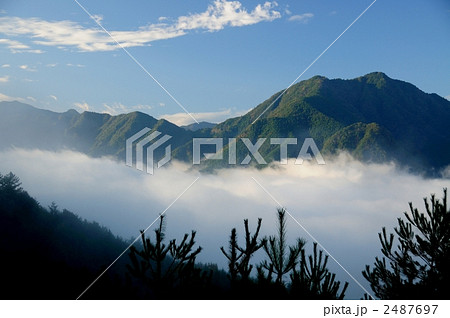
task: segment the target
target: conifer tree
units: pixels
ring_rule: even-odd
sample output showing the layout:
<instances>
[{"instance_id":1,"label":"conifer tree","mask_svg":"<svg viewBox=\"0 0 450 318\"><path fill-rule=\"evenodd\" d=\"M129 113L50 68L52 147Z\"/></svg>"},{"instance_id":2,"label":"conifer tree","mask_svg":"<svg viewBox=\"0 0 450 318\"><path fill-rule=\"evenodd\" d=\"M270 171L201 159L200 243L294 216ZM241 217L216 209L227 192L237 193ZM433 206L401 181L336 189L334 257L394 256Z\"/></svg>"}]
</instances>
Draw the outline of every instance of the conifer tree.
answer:
<instances>
[{"instance_id":1,"label":"conifer tree","mask_svg":"<svg viewBox=\"0 0 450 318\"><path fill-rule=\"evenodd\" d=\"M447 189L444 189L444 196L442 201L436 199L435 195L431 195L431 202L424 198L426 214L420 212L409 202L410 212L404 212L406 220L398 218L398 225L395 229L395 235L392 233L388 235L384 226L379 236L383 258L376 257L373 270L368 264L362 274L369 282L376 296L383 299L448 299L450 294L448 287L450 283L450 212L447 208ZM395 237L398 243L397 250L393 249L394 243Z\"/></svg>"},{"instance_id":2,"label":"conifer tree","mask_svg":"<svg viewBox=\"0 0 450 318\"><path fill-rule=\"evenodd\" d=\"M239 252L237 248L237 237L236 228L232 228L229 243L229 252L227 253L223 247L220 248L222 252L228 260L228 267L229 275L228 273L229 278L232 283L232 284L237 280L238 276L238 268L239 264L238 263L239 259L243 256L242 252Z\"/></svg>"},{"instance_id":3,"label":"conifer tree","mask_svg":"<svg viewBox=\"0 0 450 318\"><path fill-rule=\"evenodd\" d=\"M237 248L242 254L242 258L238 266L239 272L243 280L248 280L250 276L253 266L249 263L254 253L256 252L264 246L266 241L265 238L259 241L258 238L259 232L261 227L262 219L259 217L256 230L254 235L252 236L248 226L248 219L244 219L245 237L245 248L237 246Z\"/></svg>"},{"instance_id":4,"label":"conifer tree","mask_svg":"<svg viewBox=\"0 0 450 318\"><path fill-rule=\"evenodd\" d=\"M50 206L48 206L48 210L51 215L58 215L60 212L58 208L58 206L53 200Z\"/></svg>"},{"instance_id":5,"label":"conifer tree","mask_svg":"<svg viewBox=\"0 0 450 318\"><path fill-rule=\"evenodd\" d=\"M284 208L277 209L278 228L278 232L276 236L270 236L264 243L263 247L269 259L269 262L265 261L261 264L260 272L263 268L270 273L272 272L276 276L275 281L277 284L284 285L283 280L283 276L293 270L297 263L301 252L305 244L305 243L302 239L298 239L295 245L288 247L286 241L286 212Z\"/></svg>"},{"instance_id":6,"label":"conifer tree","mask_svg":"<svg viewBox=\"0 0 450 318\"><path fill-rule=\"evenodd\" d=\"M348 282L345 283L341 292L339 294L340 282L335 280L335 273L330 273L327 267L328 259L328 255L324 257L322 249L317 254L317 245L316 241L313 245L313 255L305 256L305 250L303 249L301 253L301 260L299 266L299 270L294 269L291 275L291 295L296 298L305 299L343 299L348 286Z\"/></svg>"},{"instance_id":7,"label":"conifer tree","mask_svg":"<svg viewBox=\"0 0 450 318\"><path fill-rule=\"evenodd\" d=\"M20 179L16 175L11 172L7 173L9 174L3 175L0 172L0 190L11 193L14 192L18 192L22 191Z\"/></svg>"},{"instance_id":8,"label":"conifer tree","mask_svg":"<svg viewBox=\"0 0 450 318\"><path fill-rule=\"evenodd\" d=\"M160 215L159 227L155 231L155 244L150 239L145 237L145 232L141 230L142 250L139 251L135 246L131 246L129 256L131 261L131 265L127 264L127 268L133 276L140 279L150 287L155 292L156 296L165 296L167 292L192 278L195 274L199 274L199 271L195 271L195 260L197 255L202 251L201 246L194 250L196 232L192 231L191 235L185 234L180 244L177 244L175 239L171 240L167 245L164 243L165 237L165 227L164 216Z\"/></svg>"},{"instance_id":9,"label":"conifer tree","mask_svg":"<svg viewBox=\"0 0 450 318\"><path fill-rule=\"evenodd\" d=\"M263 219L259 218L258 221L255 233L252 235L249 229L248 219L244 219L245 239L245 247L240 247L237 242L237 235L235 227L232 229L229 244L229 250L227 253L223 247L220 248L222 252L228 260L229 273L229 277L232 282L236 281L237 279L245 281L249 280L249 279L253 266L250 261L255 252L262 248L265 243L265 240L258 240L259 233Z\"/></svg>"}]
</instances>

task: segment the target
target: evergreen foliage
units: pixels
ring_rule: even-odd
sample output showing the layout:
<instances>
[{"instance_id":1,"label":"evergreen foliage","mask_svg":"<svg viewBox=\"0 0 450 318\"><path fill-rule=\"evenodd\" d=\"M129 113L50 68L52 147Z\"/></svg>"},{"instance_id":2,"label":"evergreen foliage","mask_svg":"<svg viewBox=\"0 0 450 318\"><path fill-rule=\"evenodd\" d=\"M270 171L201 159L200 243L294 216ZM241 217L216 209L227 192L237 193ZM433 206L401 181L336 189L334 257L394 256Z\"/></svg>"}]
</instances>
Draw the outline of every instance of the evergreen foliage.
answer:
<instances>
[{"instance_id":1,"label":"evergreen foliage","mask_svg":"<svg viewBox=\"0 0 450 318\"><path fill-rule=\"evenodd\" d=\"M11 172L5 175L0 173L0 254L2 258L0 268L2 287L0 291L0 299L76 299L82 292L126 247L126 243L121 239L113 235L109 229L101 226L97 223L84 220L67 210L62 210L54 203L47 209L42 207L22 189L19 178ZM104 277L85 294L85 298L108 299L125 299L138 297L128 283L124 274L124 261L119 261L116 267L111 269Z\"/></svg>"},{"instance_id":2,"label":"evergreen foliage","mask_svg":"<svg viewBox=\"0 0 450 318\"><path fill-rule=\"evenodd\" d=\"M270 236L264 243L263 248L270 261L264 261L261 265L264 269L275 275L275 282L280 285L284 285L283 279L284 275L290 272L297 265L300 254L305 244L305 241L298 238L296 244L288 247L286 241L286 211L282 208L277 209L278 231L277 236Z\"/></svg>"},{"instance_id":3,"label":"evergreen foliage","mask_svg":"<svg viewBox=\"0 0 450 318\"><path fill-rule=\"evenodd\" d=\"M207 279L207 273L201 273L201 270L195 267L195 262L196 256L202 251L201 247L194 249L196 232L192 231L191 235L185 234L181 242L178 245L175 238L167 244L164 243L165 237L165 228L164 215L160 215L159 227L155 231L155 242L153 243L150 239L145 237L145 232L141 230L142 250L138 250L135 246L131 246L129 256L132 264L127 266L128 271L135 277L141 280L149 287L154 297L161 298L173 297L177 295L169 295L175 291L186 291L187 287L192 283L198 283L203 280Z\"/></svg>"},{"instance_id":4,"label":"evergreen foliage","mask_svg":"<svg viewBox=\"0 0 450 318\"><path fill-rule=\"evenodd\" d=\"M379 236L383 258L376 257L373 269L368 265L363 273L364 277L368 280L376 296L382 299L448 299L450 295L448 288L450 284L450 212L447 206L447 189L444 189L444 195L442 201L436 199L435 195L431 195L431 200L424 198L426 213L420 212L409 203L410 211L404 213L406 220L398 217L398 225L395 229L395 234L391 233L388 235L384 226ZM393 248L395 237L398 244L396 249Z\"/></svg>"},{"instance_id":5,"label":"evergreen foliage","mask_svg":"<svg viewBox=\"0 0 450 318\"><path fill-rule=\"evenodd\" d=\"M253 267L250 261L255 252L256 252L265 245L265 239L258 241L258 237L262 222L263 220L259 217L255 234L251 235L248 224L248 219L244 219L245 237L245 247L240 247L237 242L237 236L235 227L232 229L229 243L229 250L228 254L222 246L220 251L225 255L229 262L228 269L229 267L229 277L232 283L238 281L236 280L248 281Z\"/></svg>"},{"instance_id":6,"label":"evergreen foliage","mask_svg":"<svg viewBox=\"0 0 450 318\"><path fill-rule=\"evenodd\" d=\"M321 250L317 254L317 243L313 243L313 255L305 256L305 250L303 249L301 253L301 260L299 266L299 270L294 269L290 276L291 280L291 293L298 299L312 298L317 299L344 299L345 293L348 286L348 282L345 283L341 292L339 292L340 282L335 280L335 273L330 273L327 268L328 256L323 257L323 251Z\"/></svg>"}]
</instances>

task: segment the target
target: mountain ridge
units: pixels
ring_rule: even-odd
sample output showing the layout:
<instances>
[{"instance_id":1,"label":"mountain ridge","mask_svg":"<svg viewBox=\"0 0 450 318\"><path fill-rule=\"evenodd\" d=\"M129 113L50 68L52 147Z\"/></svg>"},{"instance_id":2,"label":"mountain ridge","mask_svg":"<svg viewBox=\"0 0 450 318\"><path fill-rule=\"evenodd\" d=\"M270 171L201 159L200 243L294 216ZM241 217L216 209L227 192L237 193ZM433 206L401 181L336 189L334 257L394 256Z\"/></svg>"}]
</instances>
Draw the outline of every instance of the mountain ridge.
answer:
<instances>
[{"instance_id":1,"label":"mountain ridge","mask_svg":"<svg viewBox=\"0 0 450 318\"><path fill-rule=\"evenodd\" d=\"M425 93L411 83L393 79L381 72L374 72L352 79L331 79L321 76L316 76L295 84L285 91L277 92L242 116L228 119L216 125L205 122L205 126L180 127L163 119L157 119L145 113L135 112L113 116L91 112L79 113L73 109L62 113L57 113L16 102L0 102L0 132L2 136L8 136L10 140L0 140L0 149L13 145L28 148L33 147L51 150L66 148L80 151L95 157L107 155L123 160L125 156L125 140L145 127L172 136L171 142L174 159L192 161L192 137L223 138L225 144L224 153L228 151L228 138L249 138L254 144L257 138L313 138L319 149L328 156L346 150L358 160L380 162L393 160L417 170L423 167L433 170L442 168L450 163L450 135L447 127L450 120L450 102L436 94ZM259 150L268 161L279 160L279 145L264 144ZM237 157L240 162L249 151L241 144L237 145ZM297 156L301 143L288 149L288 157ZM217 161L212 166L222 166Z\"/></svg>"}]
</instances>

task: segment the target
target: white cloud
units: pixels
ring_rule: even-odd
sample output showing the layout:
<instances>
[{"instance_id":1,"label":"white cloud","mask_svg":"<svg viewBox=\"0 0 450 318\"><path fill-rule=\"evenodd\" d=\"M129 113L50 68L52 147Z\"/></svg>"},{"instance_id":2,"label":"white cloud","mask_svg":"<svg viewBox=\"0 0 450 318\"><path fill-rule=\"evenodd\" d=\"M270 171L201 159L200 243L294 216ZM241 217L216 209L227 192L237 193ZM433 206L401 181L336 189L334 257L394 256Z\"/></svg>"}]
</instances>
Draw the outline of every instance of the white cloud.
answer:
<instances>
[{"instance_id":1,"label":"white cloud","mask_svg":"<svg viewBox=\"0 0 450 318\"><path fill-rule=\"evenodd\" d=\"M82 64L77 64L67 63L66 66L71 67L77 67L82 68L86 66Z\"/></svg>"},{"instance_id":2,"label":"white cloud","mask_svg":"<svg viewBox=\"0 0 450 318\"><path fill-rule=\"evenodd\" d=\"M7 39L0 39L0 44L3 44L7 46L8 48L13 49L27 49L31 48L29 46L22 43L18 41Z\"/></svg>"},{"instance_id":3,"label":"white cloud","mask_svg":"<svg viewBox=\"0 0 450 318\"><path fill-rule=\"evenodd\" d=\"M253 11L249 12L245 9L239 1L223 1L217 0L211 5L209 5L206 11L202 13L179 17L177 23L176 28L182 30L205 29L209 31L215 31L220 30L227 26L237 27L255 24L264 21L272 21L281 17L281 13L272 9L277 5L276 2L266 2L263 4L258 4Z\"/></svg>"},{"instance_id":4,"label":"white cloud","mask_svg":"<svg viewBox=\"0 0 450 318\"><path fill-rule=\"evenodd\" d=\"M16 100L15 98L4 94L0 93L0 101L11 101Z\"/></svg>"},{"instance_id":5,"label":"white cloud","mask_svg":"<svg viewBox=\"0 0 450 318\"><path fill-rule=\"evenodd\" d=\"M18 41L9 39L3 39L5 38L1 39L0 40L0 44L4 44L5 45L10 49L12 53L38 53L36 54L44 53L44 51L35 49L32 49L27 45ZM1 17L0 20L2 19Z\"/></svg>"},{"instance_id":6,"label":"white cloud","mask_svg":"<svg viewBox=\"0 0 450 318\"><path fill-rule=\"evenodd\" d=\"M243 111L237 112L233 112L230 108L222 111L216 112L211 112L191 113L194 118L198 121L205 121L214 123L218 123L232 117L236 117L246 113L248 111L242 112ZM166 114L159 116L159 117L167 120L179 126L187 125L191 124L195 122L189 114L183 112L183 113L170 114Z\"/></svg>"},{"instance_id":7,"label":"white cloud","mask_svg":"<svg viewBox=\"0 0 450 318\"><path fill-rule=\"evenodd\" d=\"M45 53L45 51L38 49L32 49L28 50L12 50L12 53L28 53L41 54Z\"/></svg>"},{"instance_id":8,"label":"white cloud","mask_svg":"<svg viewBox=\"0 0 450 318\"><path fill-rule=\"evenodd\" d=\"M15 101L26 102L26 99L19 97L14 97L0 93L0 101Z\"/></svg>"},{"instance_id":9,"label":"white cloud","mask_svg":"<svg viewBox=\"0 0 450 318\"><path fill-rule=\"evenodd\" d=\"M57 66L59 64L57 63L51 63L46 65L47 67L51 67L52 68Z\"/></svg>"},{"instance_id":10,"label":"white cloud","mask_svg":"<svg viewBox=\"0 0 450 318\"><path fill-rule=\"evenodd\" d=\"M287 20L291 21L303 23L305 24L309 22L314 16L314 14L312 13L303 13L305 14L298 15L294 15L288 18L290 19Z\"/></svg>"},{"instance_id":11,"label":"white cloud","mask_svg":"<svg viewBox=\"0 0 450 318\"><path fill-rule=\"evenodd\" d=\"M7 76L0 77L0 83L5 83L9 81L9 76L5 75Z\"/></svg>"},{"instance_id":12,"label":"white cloud","mask_svg":"<svg viewBox=\"0 0 450 318\"><path fill-rule=\"evenodd\" d=\"M178 17L174 23L165 23L166 19L162 19L157 23L139 27L138 30L122 31L110 31L111 35L124 47L132 47L149 45L153 41L173 38L185 35L189 30L200 29L211 31L216 31L228 26L237 27L254 24L265 21L271 21L281 17L281 13L272 9L277 5L276 2L267 2L258 5L250 12L245 9L239 1L216 0L213 4L209 5L206 12ZM66 20L62 21L48 21L37 18L0 17L0 32L10 37L19 36L29 36L34 44L48 46L55 46L62 49L74 47L81 51L91 52L96 51L110 51L120 48L114 40L98 28L86 28L75 22ZM11 49L29 49L28 45L12 40L4 39L3 43ZM100 16L95 16L96 21L101 22Z\"/></svg>"},{"instance_id":13,"label":"white cloud","mask_svg":"<svg viewBox=\"0 0 450 318\"><path fill-rule=\"evenodd\" d=\"M112 115L116 115L122 112L126 112L127 110L127 109L124 105L120 103L116 103L111 105L104 103L103 106L106 109L102 112Z\"/></svg>"},{"instance_id":14,"label":"white cloud","mask_svg":"<svg viewBox=\"0 0 450 318\"><path fill-rule=\"evenodd\" d=\"M88 111L90 110L90 106L85 102L80 103L78 102L73 104L75 105L73 106L75 106L84 111Z\"/></svg>"},{"instance_id":15,"label":"white cloud","mask_svg":"<svg viewBox=\"0 0 450 318\"><path fill-rule=\"evenodd\" d=\"M4 64L0 67L5 68L9 68L10 66L10 64Z\"/></svg>"},{"instance_id":16,"label":"white cloud","mask_svg":"<svg viewBox=\"0 0 450 318\"><path fill-rule=\"evenodd\" d=\"M97 51L107 51L114 50L119 48L115 41L102 31L97 28L86 28L72 21L47 21L37 18L0 17L0 32L9 36L27 36L31 37L34 44L49 46L55 46L62 49L69 47L76 47L78 50L90 52ZM181 35L182 32L158 25L149 25L151 26L141 27L136 31L111 31L112 36L124 47L141 46L156 40L169 38Z\"/></svg>"},{"instance_id":17,"label":"white cloud","mask_svg":"<svg viewBox=\"0 0 450 318\"><path fill-rule=\"evenodd\" d=\"M50 95L48 96L56 101L58 100L56 96L54 95Z\"/></svg>"},{"instance_id":18,"label":"white cloud","mask_svg":"<svg viewBox=\"0 0 450 318\"><path fill-rule=\"evenodd\" d=\"M29 65L23 64L25 65L20 65L19 68L23 70L31 72L35 72L37 70L34 68L29 66Z\"/></svg>"},{"instance_id":19,"label":"white cloud","mask_svg":"<svg viewBox=\"0 0 450 318\"><path fill-rule=\"evenodd\" d=\"M36 98L30 96L29 95L26 99L30 100L34 102L38 101L36 99Z\"/></svg>"},{"instance_id":20,"label":"white cloud","mask_svg":"<svg viewBox=\"0 0 450 318\"><path fill-rule=\"evenodd\" d=\"M197 241L204 249L199 255L199 261L216 262L226 268L226 260L219 250L220 246L226 246L231 228L237 227L239 239L242 239L243 219L248 217L250 226L253 230L258 217L263 218L261 235L274 234L276 203L253 181L252 177L262 184L309 232L315 236L350 273L367 286L360 274L366 264L372 264L380 249L377 233L385 226L390 231L411 200L420 211L424 211L422 198L434 193L440 198L444 186L448 185L448 179L425 179L399 171L392 165L362 164L344 156L321 166L312 164L280 166L258 170L252 168L219 170L214 174L202 174L189 170L187 166L175 162L158 170L151 176L110 159L92 159L83 154L66 151L58 153L35 150L31 151L18 149L0 153L0 173L12 171L21 178L22 186L45 207L54 201L62 208L66 208L89 220L95 220L108 227L116 234L128 238L139 234L138 230L146 228L199 175L199 180L167 210L167 238L180 238L192 229L197 230ZM363 293L349 277L330 260L328 265L337 275L337 279L349 281L350 287L347 295L359 299ZM287 239L292 242L297 236L307 239L309 251L313 240L289 217ZM260 252L256 257L263 257Z\"/></svg>"},{"instance_id":21,"label":"white cloud","mask_svg":"<svg viewBox=\"0 0 450 318\"><path fill-rule=\"evenodd\" d=\"M449 95L444 98L450 101L450 95Z\"/></svg>"}]
</instances>

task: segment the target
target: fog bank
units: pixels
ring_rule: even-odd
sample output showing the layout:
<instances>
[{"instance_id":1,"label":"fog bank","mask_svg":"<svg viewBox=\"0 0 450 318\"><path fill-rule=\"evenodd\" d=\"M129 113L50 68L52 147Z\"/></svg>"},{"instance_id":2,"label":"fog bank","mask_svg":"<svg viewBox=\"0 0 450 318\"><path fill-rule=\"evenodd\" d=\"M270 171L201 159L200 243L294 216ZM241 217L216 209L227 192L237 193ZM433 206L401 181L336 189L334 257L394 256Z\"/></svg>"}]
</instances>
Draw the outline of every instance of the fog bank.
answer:
<instances>
[{"instance_id":1,"label":"fog bank","mask_svg":"<svg viewBox=\"0 0 450 318\"><path fill-rule=\"evenodd\" d=\"M11 171L20 177L24 188L44 206L50 205L54 200L60 208L65 208L89 220L95 220L125 238L135 237L158 217L195 179L199 178L166 212L168 238L180 238L192 229L197 230L197 242L204 248L197 260L204 262L214 262L225 268L226 261L219 248L228 245L228 237L232 228L237 227L239 238L243 237L243 219L248 218L251 229L255 228L257 218L263 218L262 235L275 233L275 215L277 204L258 184L255 179L346 268L356 278L367 287L365 281L360 274L366 264L372 264L380 249L377 234L383 225L392 230L397 220L408 207L410 200L419 210L424 211L422 198L434 193L440 198L442 194L442 188L449 185L449 179L426 179L397 170L393 164L364 164L353 160L344 154L325 165L305 164L276 165L262 170L237 168L220 170L215 174L203 174L188 170L188 166L177 162L155 171L155 175L149 175L108 158L94 159L82 154L68 151L56 152L16 149L0 153L0 172L4 174ZM329 267L337 273L338 279L351 282L347 297L360 298L364 292L330 259ZM292 241L297 237L304 237L308 242L307 249L312 249L312 239L289 217L288 222L288 237ZM265 256L261 252L257 259Z\"/></svg>"}]
</instances>

